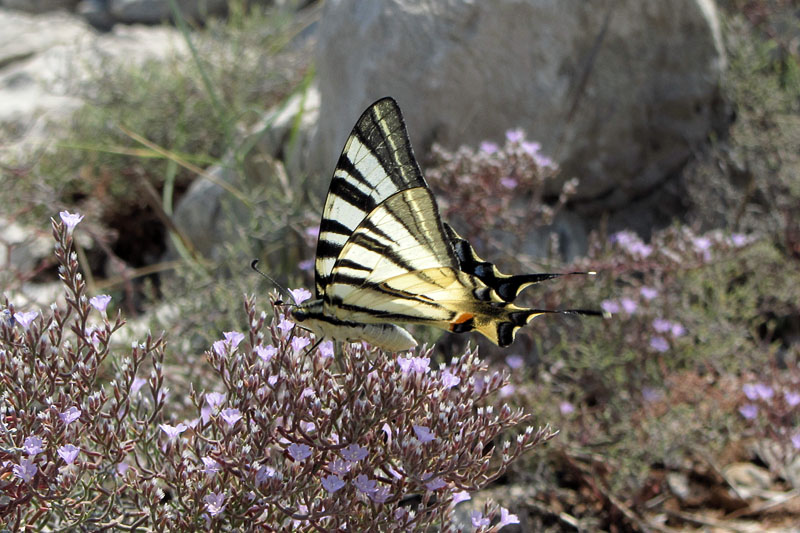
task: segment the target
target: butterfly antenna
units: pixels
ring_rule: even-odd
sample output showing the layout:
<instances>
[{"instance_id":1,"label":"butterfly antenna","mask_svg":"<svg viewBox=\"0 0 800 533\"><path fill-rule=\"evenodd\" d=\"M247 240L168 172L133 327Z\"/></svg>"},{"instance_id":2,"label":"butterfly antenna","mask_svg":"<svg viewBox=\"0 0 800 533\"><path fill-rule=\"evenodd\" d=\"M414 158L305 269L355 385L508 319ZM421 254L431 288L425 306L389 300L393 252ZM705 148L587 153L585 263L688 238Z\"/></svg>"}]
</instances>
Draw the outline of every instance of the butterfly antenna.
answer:
<instances>
[{"instance_id":1,"label":"butterfly antenna","mask_svg":"<svg viewBox=\"0 0 800 533\"><path fill-rule=\"evenodd\" d=\"M288 301L291 301L291 293L284 287L276 281L271 277L262 271L258 267L259 259L254 259L251 263L251 268L256 272L274 284L280 291L289 296ZM286 305L283 300L278 300L272 303L275 305ZM287 305L293 305L292 303Z\"/></svg>"}]
</instances>

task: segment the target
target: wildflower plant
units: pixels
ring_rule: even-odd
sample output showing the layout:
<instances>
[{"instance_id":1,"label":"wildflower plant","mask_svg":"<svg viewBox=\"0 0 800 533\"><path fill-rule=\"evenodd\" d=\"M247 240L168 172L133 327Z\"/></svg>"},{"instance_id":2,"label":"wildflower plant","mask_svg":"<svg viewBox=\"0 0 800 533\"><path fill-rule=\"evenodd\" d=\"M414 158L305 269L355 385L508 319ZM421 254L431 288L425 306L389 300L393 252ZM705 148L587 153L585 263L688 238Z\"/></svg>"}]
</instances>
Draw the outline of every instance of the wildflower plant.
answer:
<instances>
[{"instance_id":1,"label":"wildflower plant","mask_svg":"<svg viewBox=\"0 0 800 533\"><path fill-rule=\"evenodd\" d=\"M129 347L115 345L111 338L125 324L119 312L109 320L110 299L103 294L89 297L73 247L73 235L81 217L65 213L52 222L60 278L66 290L65 305L52 305L49 310L18 311L6 298L0 326L0 521L10 529L94 529L180 531L206 530L395 531L455 530L452 520L454 505L501 476L523 453L555 435L549 428L522 427L531 416L492 400L508 382L508 372L492 372L470 349L445 364L431 366L431 348L390 355L361 343L343 345L338 355L332 342L321 342L294 324L284 307L274 307L272 317L257 309L253 297L245 298L247 332L227 331L205 353L218 390L190 391L186 402L170 397L163 369L164 340L150 337ZM513 513L490 502L473 512L470 530L494 531L519 521ZM294 291L296 301L307 297L306 291Z\"/></svg>"},{"instance_id":2,"label":"wildflower plant","mask_svg":"<svg viewBox=\"0 0 800 533\"><path fill-rule=\"evenodd\" d=\"M555 215L577 191L578 179L570 179L562 184L557 201L548 203L545 198L556 186L559 165L542 153L540 143L526 140L523 131L518 129L506 132L506 142L501 146L491 142L483 142L477 150L464 146L453 152L438 146L433 147L434 165L426 174L437 194L443 218L456 223L474 241L487 240L495 228L507 233L512 228L526 228L546 226L552 223Z\"/></svg>"},{"instance_id":3,"label":"wildflower plant","mask_svg":"<svg viewBox=\"0 0 800 533\"><path fill-rule=\"evenodd\" d=\"M83 217L64 212L52 222L58 273L65 290L65 308L54 304L47 310L19 311L6 298L0 332L0 521L12 529L26 527L38 530L47 526L65 528L129 525L141 522L146 508L159 500L147 468L155 440L150 427L163 408L162 377L163 340L150 336L111 357L111 336L125 324L119 313L112 321L106 315L107 297L88 298L73 246L72 233ZM120 475L121 465L137 465L128 476ZM147 389L134 383L148 370ZM101 375L110 373L110 381L103 381Z\"/></svg>"}]
</instances>

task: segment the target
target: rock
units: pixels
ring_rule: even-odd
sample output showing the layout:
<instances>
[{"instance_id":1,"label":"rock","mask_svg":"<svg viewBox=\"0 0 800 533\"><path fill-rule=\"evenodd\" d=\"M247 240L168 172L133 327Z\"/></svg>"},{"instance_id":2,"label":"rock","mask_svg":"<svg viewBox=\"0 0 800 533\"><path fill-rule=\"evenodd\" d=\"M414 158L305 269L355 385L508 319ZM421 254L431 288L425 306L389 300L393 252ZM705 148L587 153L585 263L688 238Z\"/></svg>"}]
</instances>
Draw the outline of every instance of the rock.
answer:
<instances>
[{"instance_id":1,"label":"rock","mask_svg":"<svg viewBox=\"0 0 800 533\"><path fill-rule=\"evenodd\" d=\"M164 58L185 53L185 43L176 29L167 27L117 27L113 32L100 35L77 17L62 13L50 13L36 16L0 9L0 158L7 161L21 158L58 137L60 130L68 128L72 112L82 104L81 93L89 81L98 77L106 65L123 64L135 65L149 59Z\"/></svg>"},{"instance_id":2,"label":"rock","mask_svg":"<svg viewBox=\"0 0 800 533\"><path fill-rule=\"evenodd\" d=\"M768 470L749 462L739 462L728 465L723 469L723 473L728 481L732 484L739 496L744 499L748 499L770 488L772 483L772 476Z\"/></svg>"},{"instance_id":3,"label":"rock","mask_svg":"<svg viewBox=\"0 0 800 533\"><path fill-rule=\"evenodd\" d=\"M108 0L110 15L118 22L130 24L135 23L156 24L171 20L173 18L169 0ZM228 0L177 0L176 4L184 17L191 20L202 21L209 15L221 15L227 11Z\"/></svg>"},{"instance_id":4,"label":"rock","mask_svg":"<svg viewBox=\"0 0 800 533\"><path fill-rule=\"evenodd\" d=\"M16 223L0 218L0 228L2 228L2 236L0 236L0 264L8 266L11 272L29 273L35 271L36 267L47 257L53 253L53 240L48 231L42 230L38 231L32 228L22 226Z\"/></svg>"},{"instance_id":5,"label":"rock","mask_svg":"<svg viewBox=\"0 0 800 533\"><path fill-rule=\"evenodd\" d=\"M310 136L318 115L318 92L312 88L304 95L297 93L282 107L267 113L262 121L253 128L254 132L245 137L240 145L253 147L246 154L244 163L247 179L257 182L269 182L277 172L286 172L276 161L281 156L288 165L297 168L300 161L310 148ZM176 205L173 218L175 225L188 239L201 256L214 259L227 252L225 244L236 238L236 228L246 227L246 220L230 223L231 217L248 217L249 213L225 208L224 203L231 195L219 183L229 183L236 189L241 189L243 176L236 171L233 163L213 166L207 172L213 179L202 177L195 180ZM290 151L291 135L298 112L302 114L294 147ZM168 249L165 255L165 261L177 258L177 250L172 242L168 240Z\"/></svg>"},{"instance_id":6,"label":"rock","mask_svg":"<svg viewBox=\"0 0 800 533\"><path fill-rule=\"evenodd\" d=\"M79 0L1 0L0 4L5 7L33 13L42 13L61 9L68 10L73 9Z\"/></svg>"},{"instance_id":7,"label":"rock","mask_svg":"<svg viewBox=\"0 0 800 533\"><path fill-rule=\"evenodd\" d=\"M687 162L696 146L703 143L716 120L720 81L725 64L715 8L712 0L589 2L573 0L475 2L469 0L360 2L356 0L328 0L320 23L317 64L321 101L314 169L326 169L335 161L352 124L371 102L386 95L395 96L404 112L412 141L422 161L433 140L451 149L463 144L475 147L483 140L501 141L507 130L521 126L531 140L541 141L545 152L561 163L563 179L578 177L581 181L576 200L588 206L585 215L589 220L604 210L619 209L662 184Z\"/></svg>"},{"instance_id":8,"label":"rock","mask_svg":"<svg viewBox=\"0 0 800 533\"><path fill-rule=\"evenodd\" d=\"M110 31L116 22L108 7L106 0L83 0L77 7L76 11L88 21L95 28L102 31Z\"/></svg>"}]
</instances>

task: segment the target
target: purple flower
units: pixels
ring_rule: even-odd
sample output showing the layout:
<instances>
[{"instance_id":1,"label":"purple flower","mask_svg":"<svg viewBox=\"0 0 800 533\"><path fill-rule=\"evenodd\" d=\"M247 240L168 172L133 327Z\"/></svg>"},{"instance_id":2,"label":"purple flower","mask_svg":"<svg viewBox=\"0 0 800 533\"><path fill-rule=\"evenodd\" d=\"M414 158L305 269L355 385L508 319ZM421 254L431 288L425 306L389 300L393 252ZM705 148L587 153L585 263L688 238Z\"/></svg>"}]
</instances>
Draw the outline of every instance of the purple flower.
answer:
<instances>
[{"instance_id":1,"label":"purple flower","mask_svg":"<svg viewBox=\"0 0 800 533\"><path fill-rule=\"evenodd\" d=\"M345 482L336 475L332 474L321 479L322 486L330 493L334 493L344 487Z\"/></svg>"},{"instance_id":2,"label":"purple flower","mask_svg":"<svg viewBox=\"0 0 800 533\"><path fill-rule=\"evenodd\" d=\"M447 483L439 477L435 477L425 482L425 486L428 490L433 491L438 490L447 486Z\"/></svg>"},{"instance_id":3,"label":"purple flower","mask_svg":"<svg viewBox=\"0 0 800 533\"><path fill-rule=\"evenodd\" d=\"M221 416L229 426L234 426L242 417L240 410L236 408L228 408L223 410L220 414Z\"/></svg>"},{"instance_id":4,"label":"purple flower","mask_svg":"<svg viewBox=\"0 0 800 533\"><path fill-rule=\"evenodd\" d=\"M267 378L267 382L269 386L274 388L274 387L278 381L279 377L278 375L272 375Z\"/></svg>"},{"instance_id":5,"label":"purple flower","mask_svg":"<svg viewBox=\"0 0 800 533\"><path fill-rule=\"evenodd\" d=\"M612 300L603 300L600 305L601 309L607 313L612 314L618 314L620 311L620 306L616 301Z\"/></svg>"},{"instance_id":6,"label":"purple flower","mask_svg":"<svg viewBox=\"0 0 800 533\"><path fill-rule=\"evenodd\" d=\"M645 386L641 391L643 399L647 402L653 402L659 400L662 396L662 392L654 388Z\"/></svg>"},{"instance_id":7,"label":"purple flower","mask_svg":"<svg viewBox=\"0 0 800 533\"><path fill-rule=\"evenodd\" d=\"M522 368L525 364L525 359L521 355L515 354L511 354L513 355L508 355L505 359L506 364L512 369L517 370Z\"/></svg>"},{"instance_id":8,"label":"purple flower","mask_svg":"<svg viewBox=\"0 0 800 533\"><path fill-rule=\"evenodd\" d=\"M499 396L503 398L507 398L515 393L516 389L515 385L514 385L510 383L501 388L498 392Z\"/></svg>"},{"instance_id":9,"label":"purple flower","mask_svg":"<svg viewBox=\"0 0 800 533\"><path fill-rule=\"evenodd\" d=\"M211 457L207 456L202 457L202 461L204 465L203 472L209 476L213 476L217 473L221 471L221 464Z\"/></svg>"},{"instance_id":10,"label":"purple flower","mask_svg":"<svg viewBox=\"0 0 800 533\"><path fill-rule=\"evenodd\" d=\"M77 213L72 214L65 210L60 212L59 214L62 221L65 225L70 234L75 227L75 226L83 220L84 216Z\"/></svg>"},{"instance_id":11,"label":"purple flower","mask_svg":"<svg viewBox=\"0 0 800 533\"><path fill-rule=\"evenodd\" d=\"M166 435L167 435L170 440L172 440L179 436L180 434L188 429L187 425L183 423L179 423L176 427L168 424L163 423L159 426Z\"/></svg>"},{"instance_id":12,"label":"purple flower","mask_svg":"<svg viewBox=\"0 0 800 533\"><path fill-rule=\"evenodd\" d=\"M311 343L309 339L305 337L294 337L291 342L291 345L295 353L299 353Z\"/></svg>"},{"instance_id":13,"label":"purple flower","mask_svg":"<svg viewBox=\"0 0 800 533\"><path fill-rule=\"evenodd\" d=\"M640 288L640 293L643 298L648 301L655 299L658 295L658 291L653 288L644 286Z\"/></svg>"},{"instance_id":14,"label":"purple flower","mask_svg":"<svg viewBox=\"0 0 800 533\"><path fill-rule=\"evenodd\" d=\"M277 349L271 345L265 347L261 345L255 347L255 351L259 358L265 362L269 362L277 353Z\"/></svg>"},{"instance_id":15,"label":"purple flower","mask_svg":"<svg viewBox=\"0 0 800 533\"><path fill-rule=\"evenodd\" d=\"M313 238L317 238L319 234L320 230L320 225L315 225L317 226L311 226L305 229L305 234L310 237ZM297 302L298 304L301 302Z\"/></svg>"},{"instance_id":16,"label":"purple flower","mask_svg":"<svg viewBox=\"0 0 800 533\"><path fill-rule=\"evenodd\" d=\"M441 379L441 383L444 388L448 389L452 388L456 386L460 383L461 379L453 374L447 369L442 372Z\"/></svg>"},{"instance_id":17,"label":"purple flower","mask_svg":"<svg viewBox=\"0 0 800 533\"><path fill-rule=\"evenodd\" d=\"M20 479L29 484L35 475L37 474L38 468L31 459L23 458L18 465L13 465L13 474Z\"/></svg>"},{"instance_id":18,"label":"purple flower","mask_svg":"<svg viewBox=\"0 0 800 533\"><path fill-rule=\"evenodd\" d=\"M295 301L298 305L312 297L312 293L304 288L300 288L296 289L289 289L289 291ZM317 230L318 233L318 227Z\"/></svg>"},{"instance_id":19,"label":"purple flower","mask_svg":"<svg viewBox=\"0 0 800 533\"><path fill-rule=\"evenodd\" d=\"M407 375L411 373L421 373L419 374L427 373L429 369L430 358L416 357L404 357L397 360L403 374Z\"/></svg>"},{"instance_id":20,"label":"purple flower","mask_svg":"<svg viewBox=\"0 0 800 533\"><path fill-rule=\"evenodd\" d=\"M653 250L652 246L643 243L639 241L640 242L633 243L628 249L631 254L639 256L643 258L647 257L651 254Z\"/></svg>"},{"instance_id":21,"label":"purple flower","mask_svg":"<svg viewBox=\"0 0 800 533\"><path fill-rule=\"evenodd\" d=\"M75 446L71 444L67 444L62 446L57 449L57 454L64 460L66 464L72 464L77 457L80 452L80 448Z\"/></svg>"},{"instance_id":22,"label":"purple flower","mask_svg":"<svg viewBox=\"0 0 800 533\"><path fill-rule=\"evenodd\" d=\"M30 311L28 312L15 312L14 317L15 321L21 325L24 329L28 329L33 320L38 316L38 311Z\"/></svg>"},{"instance_id":23,"label":"purple flower","mask_svg":"<svg viewBox=\"0 0 800 533\"><path fill-rule=\"evenodd\" d=\"M567 415L573 413L575 410L574 405L567 401L562 401L559 405L559 409L562 415Z\"/></svg>"},{"instance_id":24,"label":"purple flower","mask_svg":"<svg viewBox=\"0 0 800 533\"><path fill-rule=\"evenodd\" d=\"M535 162L539 167L548 167L553 169L557 168L557 165L553 159L547 156L541 154L535 153L537 154L532 154ZM525 144L523 141L523 150Z\"/></svg>"},{"instance_id":25,"label":"purple flower","mask_svg":"<svg viewBox=\"0 0 800 533\"><path fill-rule=\"evenodd\" d=\"M229 346L224 340L216 340L212 345L213 351L222 358L227 354Z\"/></svg>"},{"instance_id":26,"label":"purple flower","mask_svg":"<svg viewBox=\"0 0 800 533\"><path fill-rule=\"evenodd\" d=\"M418 440L422 443L427 443L436 440L436 438L433 434L428 427L419 425L413 425L413 430L415 433Z\"/></svg>"},{"instance_id":27,"label":"purple flower","mask_svg":"<svg viewBox=\"0 0 800 533\"><path fill-rule=\"evenodd\" d=\"M452 505L454 506L463 501L467 501L471 499L471 497L467 491L461 491L453 494L452 501Z\"/></svg>"},{"instance_id":28,"label":"purple flower","mask_svg":"<svg viewBox=\"0 0 800 533\"><path fill-rule=\"evenodd\" d=\"M662 353L668 351L670 347L668 341L664 337L658 336L653 336L650 341L650 347L656 351Z\"/></svg>"},{"instance_id":29,"label":"purple flower","mask_svg":"<svg viewBox=\"0 0 800 533\"><path fill-rule=\"evenodd\" d=\"M684 335L686 330L682 324L676 322L672 322L670 330L671 335L675 338L680 337Z\"/></svg>"},{"instance_id":30,"label":"purple flower","mask_svg":"<svg viewBox=\"0 0 800 533\"><path fill-rule=\"evenodd\" d=\"M739 412L745 419L750 420L755 419L758 414L758 409L756 405L750 404L745 404L739 408Z\"/></svg>"},{"instance_id":31,"label":"purple flower","mask_svg":"<svg viewBox=\"0 0 800 533\"><path fill-rule=\"evenodd\" d=\"M750 383L742 385L742 390L747 398L752 401L758 399L758 394L755 385Z\"/></svg>"},{"instance_id":32,"label":"purple flower","mask_svg":"<svg viewBox=\"0 0 800 533\"><path fill-rule=\"evenodd\" d=\"M0 323L4 324L6 327L11 328L15 325L15 320L12 316L10 311L7 309L3 309L0 313Z\"/></svg>"},{"instance_id":33,"label":"purple flower","mask_svg":"<svg viewBox=\"0 0 800 533\"><path fill-rule=\"evenodd\" d=\"M508 509L501 507L500 509L501 513L500 522L498 523L499 529L507 525L514 524L518 524L519 522L517 515L509 513Z\"/></svg>"},{"instance_id":34,"label":"purple flower","mask_svg":"<svg viewBox=\"0 0 800 533\"><path fill-rule=\"evenodd\" d=\"M695 249L700 252L705 252L711 247L712 243L710 239L706 237L697 237L693 239L693 245Z\"/></svg>"},{"instance_id":35,"label":"purple flower","mask_svg":"<svg viewBox=\"0 0 800 533\"><path fill-rule=\"evenodd\" d=\"M224 332L225 342L232 347L237 347L242 341L245 337L243 333L235 331Z\"/></svg>"},{"instance_id":36,"label":"purple flower","mask_svg":"<svg viewBox=\"0 0 800 533\"><path fill-rule=\"evenodd\" d=\"M312 453L312 448L305 444L292 443L288 448L288 451L290 455L294 460L299 461L303 461L309 457Z\"/></svg>"},{"instance_id":37,"label":"purple flower","mask_svg":"<svg viewBox=\"0 0 800 533\"><path fill-rule=\"evenodd\" d=\"M116 468L116 472L119 477L124 477L130 468L130 467L131 466L126 463L122 462L117 464Z\"/></svg>"},{"instance_id":38,"label":"purple flower","mask_svg":"<svg viewBox=\"0 0 800 533\"><path fill-rule=\"evenodd\" d=\"M323 342L319 346L319 353L322 358L328 358L333 357L334 353L334 345L332 341L328 340Z\"/></svg>"},{"instance_id":39,"label":"purple flower","mask_svg":"<svg viewBox=\"0 0 800 533\"><path fill-rule=\"evenodd\" d=\"M352 462L336 458L328 464L328 468L331 472L340 476L344 475L350 471L353 465Z\"/></svg>"},{"instance_id":40,"label":"purple flower","mask_svg":"<svg viewBox=\"0 0 800 533\"><path fill-rule=\"evenodd\" d=\"M671 322L665 319L661 318L653 319L652 326L656 332L663 333L671 330L672 324Z\"/></svg>"},{"instance_id":41,"label":"purple flower","mask_svg":"<svg viewBox=\"0 0 800 533\"><path fill-rule=\"evenodd\" d=\"M500 184L505 188L511 190L515 189L518 185L518 181L516 179L509 177L504 177L500 179Z\"/></svg>"},{"instance_id":42,"label":"purple flower","mask_svg":"<svg viewBox=\"0 0 800 533\"><path fill-rule=\"evenodd\" d=\"M367 449L355 443L351 443L340 451L341 455L344 459L349 461L356 462L362 460L368 456L369 454Z\"/></svg>"},{"instance_id":43,"label":"purple flower","mask_svg":"<svg viewBox=\"0 0 800 533\"><path fill-rule=\"evenodd\" d=\"M391 497L391 493L388 486L382 484L382 486L373 491L368 494L369 498L376 503L384 503Z\"/></svg>"},{"instance_id":44,"label":"purple flower","mask_svg":"<svg viewBox=\"0 0 800 533\"><path fill-rule=\"evenodd\" d=\"M134 377L130 389L130 394L135 395L139 392L143 385L147 383L147 379L136 377Z\"/></svg>"},{"instance_id":45,"label":"purple flower","mask_svg":"<svg viewBox=\"0 0 800 533\"><path fill-rule=\"evenodd\" d=\"M471 519L472 525L476 528L485 527L490 524L490 518L484 517L482 512L478 510L473 510L471 514Z\"/></svg>"},{"instance_id":46,"label":"purple flower","mask_svg":"<svg viewBox=\"0 0 800 533\"><path fill-rule=\"evenodd\" d=\"M112 298L110 295L98 295L90 298L89 302L95 309L104 314L106 311L106 309Z\"/></svg>"},{"instance_id":47,"label":"purple flower","mask_svg":"<svg viewBox=\"0 0 800 533\"><path fill-rule=\"evenodd\" d=\"M285 335L289 333L294 327L294 322L283 317L277 326L283 333Z\"/></svg>"},{"instance_id":48,"label":"purple flower","mask_svg":"<svg viewBox=\"0 0 800 533\"><path fill-rule=\"evenodd\" d=\"M489 155L496 153L499 149L499 147L496 143L488 141L482 141L479 146L479 150Z\"/></svg>"},{"instance_id":49,"label":"purple flower","mask_svg":"<svg viewBox=\"0 0 800 533\"><path fill-rule=\"evenodd\" d=\"M768 400L772 398L774 394L774 390L770 386L763 383L757 383L754 387L755 391L759 398L763 400Z\"/></svg>"},{"instance_id":50,"label":"purple flower","mask_svg":"<svg viewBox=\"0 0 800 533\"><path fill-rule=\"evenodd\" d=\"M524 134L522 130L518 128L513 130L508 130L505 135L508 142L515 143L520 143L524 138Z\"/></svg>"},{"instance_id":51,"label":"purple flower","mask_svg":"<svg viewBox=\"0 0 800 533\"><path fill-rule=\"evenodd\" d=\"M41 438L37 436L30 436L25 439L23 444L23 448L28 456L34 456L44 450L42 446L43 442Z\"/></svg>"},{"instance_id":52,"label":"purple flower","mask_svg":"<svg viewBox=\"0 0 800 533\"><path fill-rule=\"evenodd\" d=\"M303 271L311 271L314 267L315 261L312 259L308 259L306 260L300 261L298 264L298 268Z\"/></svg>"},{"instance_id":53,"label":"purple flower","mask_svg":"<svg viewBox=\"0 0 800 533\"><path fill-rule=\"evenodd\" d=\"M730 236L731 244L735 247L741 247L746 245L750 240L748 236L741 234L735 233Z\"/></svg>"},{"instance_id":54,"label":"purple flower","mask_svg":"<svg viewBox=\"0 0 800 533\"><path fill-rule=\"evenodd\" d=\"M222 393L216 392L210 392L205 394L205 400L209 407L210 407L214 410L218 409L225 401L226 395Z\"/></svg>"},{"instance_id":55,"label":"purple flower","mask_svg":"<svg viewBox=\"0 0 800 533\"><path fill-rule=\"evenodd\" d=\"M625 312L630 315L634 313L639 305L635 301L629 298L621 298L620 303Z\"/></svg>"},{"instance_id":56,"label":"purple flower","mask_svg":"<svg viewBox=\"0 0 800 533\"><path fill-rule=\"evenodd\" d=\"M219 514L224 510L225 506L224 502L225 500L225 496L224 492L217 493L213 493L206 495L203 499L206 505L206 509L211 517L215 516Z\"/></svg>"},{"instance_id":57,"label":"purple flower","mask_svg":"<svg viewBox=\"0 0 800 533\"><path fill-rule=\"evenodd\" d=\"M59 416L63 423L67 426L79 418L81 414L81 410L73 406L63 412L59 414Z\"/></svg>"},{"instance_id":58,"label":"purple flower","mask_svg":"<svg viewBox=\"0 0 800 533\"><path fill-rule=\"evenodd\" d=\"M794 407L800 404L800 393L790 392L792 391L786 391L784 394L784 398L786 402L790 407Z\"/></svg>"},{"instance_id":59,"label":"purple flower","mask_svg":"<svg viewBox=\"0 0 800 533\"><path fill-rule=\"evenodd\" d=\"M372 480L368 478L365 474L359 474L353 482L354 486L360 491L366 494L369 494L377 490L377 484L376 480Z\"/></svg>"},{"instance_id":60,"label":"purple flower","mask_svg":"<svg viewBox=\"0 0 800 533\"><path fill-rule=\"evenodd\" d=\"M267 465L262 465L256 473L255 480L257 485L260 485L271 479L281 479L281 475L272 467Z\"/></svg>"},{"instance_id":61,"label":"purple flower","mask_svg":"<svg viewBox=\"0 0 800 533\"><path fill-rule=\"evenodd\" d=\"M523 141L521 144L522 148L526 153L535 158L540 155L541 145L539 142L531 141Z\"/></svg>"},{"instance_id":62,"label":"purple flower","mask_svg":"<svg viewBox=\"0 0 800 533\"><path fill-rule=\"evenodd\" d=\"M791 441L792 445L796 450L800 450L800 432L797 433L796 433L791 437Z\"/></svg>"}]
</instances>

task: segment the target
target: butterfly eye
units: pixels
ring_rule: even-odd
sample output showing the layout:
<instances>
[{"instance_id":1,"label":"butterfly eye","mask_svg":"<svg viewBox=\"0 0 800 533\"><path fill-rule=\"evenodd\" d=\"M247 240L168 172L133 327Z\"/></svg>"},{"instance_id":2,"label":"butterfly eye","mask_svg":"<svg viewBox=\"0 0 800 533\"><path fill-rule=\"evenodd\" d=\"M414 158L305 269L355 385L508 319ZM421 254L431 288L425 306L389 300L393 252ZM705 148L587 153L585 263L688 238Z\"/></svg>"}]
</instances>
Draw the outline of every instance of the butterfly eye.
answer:
<instances>
[{"instance_id":1,"label":"butterfly eye","mask_svg":"<svg viewBox=\"0 0 800 533\"><path fill-rule=\"evenodd\" d=\"M291 314L294 319L298 322L303 322L307 317L308 319L308 314L303 310L299 308L296 308L291 310Z\"/></svg>"}]
</instances>

